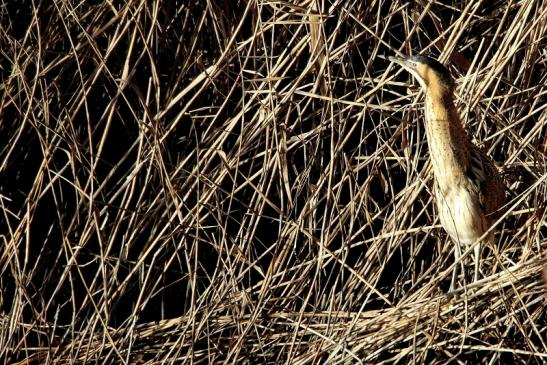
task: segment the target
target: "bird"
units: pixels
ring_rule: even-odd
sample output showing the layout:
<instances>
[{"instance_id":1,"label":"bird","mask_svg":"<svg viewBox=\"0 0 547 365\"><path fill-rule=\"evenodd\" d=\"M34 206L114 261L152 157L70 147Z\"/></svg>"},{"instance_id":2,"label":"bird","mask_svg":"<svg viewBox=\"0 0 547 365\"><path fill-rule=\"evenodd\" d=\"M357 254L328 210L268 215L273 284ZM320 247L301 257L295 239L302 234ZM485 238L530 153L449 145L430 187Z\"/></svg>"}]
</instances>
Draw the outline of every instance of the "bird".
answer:
<instances>
[{"instance_id":1,"label":"bird","mask_svg":"<svg viewBox=\"0 0 547 365\"><path fill-rule=\"evenodd\" d=\"M454 95L455 83L447 68L434 58L422 55L415 55L402 58L389 56L389 60L401 66L417 80L425 95L425 105L424 109L426 136L433 173L434 184L433 189L438 216L442 226L454 244L454 256L455 262L449 292L455 292L458 278L458 268L461 264L462 248L468 248L474 245L474 282L478 281L481 245L485 243L494 243L494 229L482 241L478 241L491 227L500 215L500 210L505 200L505 186L496 165L466 134L459 113L454 104Z\"/></svg>"}]
</instances>

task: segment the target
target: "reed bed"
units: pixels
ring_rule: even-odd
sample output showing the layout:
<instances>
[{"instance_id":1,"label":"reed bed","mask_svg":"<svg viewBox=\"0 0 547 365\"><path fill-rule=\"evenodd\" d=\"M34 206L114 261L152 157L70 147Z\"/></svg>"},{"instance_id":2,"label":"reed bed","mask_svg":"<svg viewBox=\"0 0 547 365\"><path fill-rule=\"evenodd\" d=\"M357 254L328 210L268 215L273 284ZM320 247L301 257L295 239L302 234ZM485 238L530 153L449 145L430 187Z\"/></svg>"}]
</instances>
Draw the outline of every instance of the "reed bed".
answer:
<instances>
[{"instance_id":1,"label":"reed bed","mask_svg":"<svg viewBox=\"0 0 547 365\"><path fill-rule=\"evenodd\" d=\"M17 364L344 364L545 363L547 356L545 293L542 274L547 246L547 5L541 0L452 2L448 1L265 0L141 1L23 1L2 1L0 24L0 196L2 249L0 253L0 360ZM422 116L423 94L409 76L380 56L431 53L449 67L456 80L457 103L469 134L500 165L508 190L503 216L496 224L498 244L483 251L480 282L463 281L457 294L447 294L453 264L452 245L437 220L431 191L432 175Z\"/></svg>"}]
</instances>

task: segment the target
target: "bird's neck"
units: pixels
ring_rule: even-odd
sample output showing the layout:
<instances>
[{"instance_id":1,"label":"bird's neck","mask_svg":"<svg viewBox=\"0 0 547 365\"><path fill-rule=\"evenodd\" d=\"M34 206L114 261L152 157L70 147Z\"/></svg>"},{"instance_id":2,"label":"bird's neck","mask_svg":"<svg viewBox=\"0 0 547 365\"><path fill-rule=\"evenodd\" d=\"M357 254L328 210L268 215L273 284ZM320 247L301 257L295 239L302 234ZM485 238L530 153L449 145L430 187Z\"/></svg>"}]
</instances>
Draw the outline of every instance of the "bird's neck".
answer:
<instances>
[{"instance_id":1,"label":"bird's neck","mask_svg":"<svg viewBox=\"0 0 547 365\"><path fill-rule=\"evenodd\" d=\"M468 164L470 143L463 128L461 121L450 96L442 95L428 94L426 97L426 127L428 143L435 178L440 187L447 186L455 179L463 177Z\"/></svg>"}]
</instances>

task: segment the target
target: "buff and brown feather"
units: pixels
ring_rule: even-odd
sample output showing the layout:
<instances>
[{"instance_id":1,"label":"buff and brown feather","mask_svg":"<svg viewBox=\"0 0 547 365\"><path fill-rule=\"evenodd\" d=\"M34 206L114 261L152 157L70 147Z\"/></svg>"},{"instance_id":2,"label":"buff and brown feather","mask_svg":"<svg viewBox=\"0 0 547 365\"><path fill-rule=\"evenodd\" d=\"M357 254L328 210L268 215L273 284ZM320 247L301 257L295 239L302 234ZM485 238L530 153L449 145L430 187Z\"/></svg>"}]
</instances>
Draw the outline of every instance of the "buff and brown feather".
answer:
<instances>
[{"instance_id":1,"label":"buff and brown feather","mask_svg":"<svg viewBox=\"0 0 547 365\"><path fill-rule=\"evenodd\" d=\"M434 191L439 218L442 225L455 244L455 256L456 262L451 283L451 291L455 289L462 250L474 244L475 264L474 279L478 281L481 237L488 231L499 215L499 210L504 203L505 189L498 171L492 160L477 146L473 144L464 131L461 120L453 102L453 94L454 84L448 70L437 61L428 57L414 56L403 59L389 58L393 61L400 64L416 78L425 92L425 111L426 131L434 177ZM492 243L494 237L493 232L482 240Z\"/></svg>"}]
</instances>

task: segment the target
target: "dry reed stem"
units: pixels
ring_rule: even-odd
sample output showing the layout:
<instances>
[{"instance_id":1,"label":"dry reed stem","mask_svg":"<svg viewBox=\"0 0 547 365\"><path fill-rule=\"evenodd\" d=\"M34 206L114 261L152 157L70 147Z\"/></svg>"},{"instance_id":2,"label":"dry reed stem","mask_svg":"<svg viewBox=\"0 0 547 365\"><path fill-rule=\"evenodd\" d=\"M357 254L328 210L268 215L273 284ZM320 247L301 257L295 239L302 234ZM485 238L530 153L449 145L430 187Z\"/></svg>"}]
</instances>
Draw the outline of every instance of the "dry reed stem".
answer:
<instances>
[{"instance_id":1,"label":"dry reed stem","mask_svg":"<svg viewBox=\"0 0 547 365\"><path fill-rule=\"evenodd\" d=\"M547 7L542 1L470 2L461 7L447 2L418 2L295 0L80 2L3 2L1 11L0 198L3 248L0 252L0 358L9 363L123 363L345 364L366 363L543 363L547 357L544 302L547 180ZM464 283L455 297L445 294L453 264L452 245L437 220L431 193L432 176L422 120L423 95L410 78L379 55L431 53L447 64L457 80L457 102L471 137L500 164L508 185L508 201L496 226L499 243L483 252L479 283Z\"/></svg>"}]
</instances>

